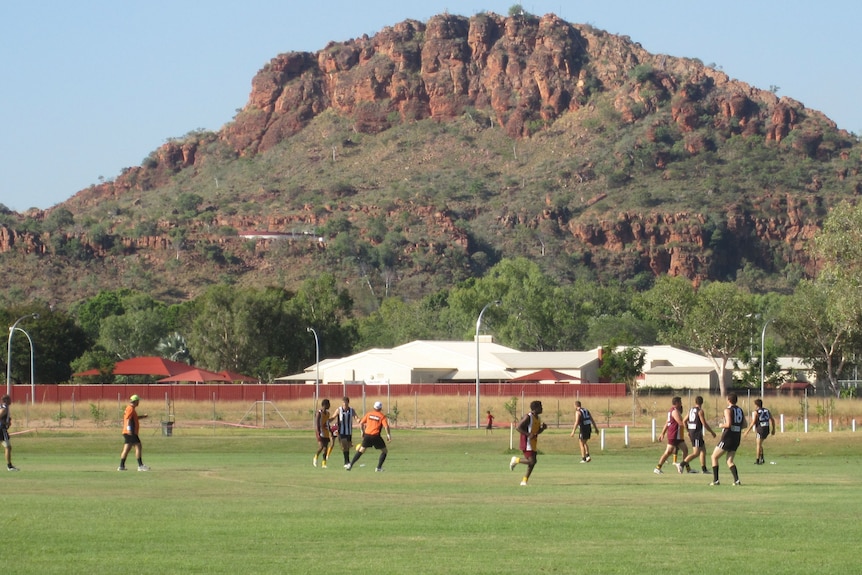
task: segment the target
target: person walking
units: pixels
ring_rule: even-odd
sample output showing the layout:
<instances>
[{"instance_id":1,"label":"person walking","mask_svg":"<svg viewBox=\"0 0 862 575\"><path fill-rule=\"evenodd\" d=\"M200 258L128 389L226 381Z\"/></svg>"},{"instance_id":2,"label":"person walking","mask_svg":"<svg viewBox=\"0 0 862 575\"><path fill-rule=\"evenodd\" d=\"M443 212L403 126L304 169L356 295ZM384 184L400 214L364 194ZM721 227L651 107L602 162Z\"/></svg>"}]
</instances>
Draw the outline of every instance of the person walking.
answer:
<instances>
[{"instance_id":1,"label":"person walking","mask_svg":"<svg viewBox=\"0 0 862 575\"><path fill-rule=\"evenodd\" d=\"M350 398L346 396L343 399L342 405L338 408L334 417L337 421L337 435L343 454L344 466L346 469L350 462L350 450L352 447L352 435L353 423L359 419L357 413L350 405Z\"/></svg>"},{"instance_id":2,"label":"person walking","mask_svg":"<svg viewBox=\"0 0 862 575\"><path fill-rule=\"evenodd\" d=\"M329 422L331 418L329 410L330 406L330 401L324 398L321 402L321 408L316 411L314 420L316 439L317 439L318 449L313 458L313 466L317 468L320 455L323 454L321 467L325 469L327 466L328 448L331 440L331 431L329 426Z\"/></svg>"},{"instance_id":3,"label":"person walking","mask_svg":"<svg viewBox=\"0 0 862 575\"><path fill-rule=\"evenodd\" d=\"M135 455L138 465L138 471L148 471L151 469L143 463L142 456L142 447L139 435L140 420L148 417L147 413L138 415L137 410L140 400L139 395L131 395L129 403L124 410L123 425L123 433L124 445L121 454L121 459L118 471L126 471L125 461L134 446L135 451Z\"/></svg>"},{"instance_id":4,"label":"person walking","mask_svg":"<svg viewBox=\"0 0 862 575\"><path fill-rule=\"evenodd\" d=\"M718 425L723 431L719 442L715 448L711 457L713 476L713 481L710 485L716 486L720 485L718 459L726 453L726 462L733 477L733 485L737 486L741 485L734 459L735 454L741 442L742 430L746 424L744 411L737 404L738 399L736 393L728 393L727 398L728 404L725 409L723 421Z\"/></svg>"},{"instance_id":5,"label":"person walking","mask_svg":"<svg viewBox=\"0 0 862 575\"><path fill-rule=\"evenodd\" d=\"M493 423L494 419L495 419L490 410L488 410L486 416L486 435L491 434L493 429Z\"/></svg>"},{"instance_id":6,"label":"person walking","mask_svg":"<svg viewBox=\"0 0 862 575\"><path fill-rule=\"evenodd\" d=\"M667 421L659 436L659 441L661 441L667 433L667 445L654 470L655 474L663 474L662 467L665 462L670 456L675 454L678 449L682 451L684 460L688 454L687 446L682 434L683 424L682 415L682 402L681 397L677 396L672 399L672 405L667 415ZM682 473L682 465L678 463L676 465L678 473Z\"/></svg>"},{"instance_id":7,"label":"person walking","mask_svg":"<svg viewBox=\"0 0 862 575\"><path fill-rule=\"evenodd\" d=\"M358 448L352 459L345 468L349 472L363 454L366 449L373 447L380 451L378 462L375 471L380 472L384 471L382 467L388 453L388 449L386 444L381 435L385 429L386 435L386 441L391 441L391 435L389 423L386 416L382 411L383 406L382 402L378 401L373 404L373 410L367 413L361 418L359 422L363 435L361 444Z\"/></svg>"},{"instance_id":8,"label":"person walking","mask_svg":"<svg viewBox=\"0 0 862 575\"><path fill-rule=\"evenodd\" d=\"M19 471L19 469L12 464L11 457L12 450L9 432L12 422L10 407L12 401L10 395L3 395L0 399L0 439L4 447L5 455L5 459L8 471Z\"/></svg>"},{"instance_id":9,"label":"person walking","mask_svg":"<svg viewBox=\"0 0 862 575\"><path fill-rule=\"evenodd\" d=\"M576 431L578 431L578 438L581 457L580 463L587 463L591 461L588 443L591 437L591 432L593 427L598 435L599 429L593 419L589 410L583 407L581 401L575 401L576 408L574 425L570 436L574 437Z\"/></svg>"},{"instance_id":10,"label":"person walking","mask_svg":"<svg viewBox=\"0 0 862 575\"><path fill-rule=\"evenodd\" d=\"M510 461L510 470L514 470L518 464L523 464L527 465L527 469L520 484L522 486L527 486L530 477L537 462L537 436L547 429L547 425L541 421L540 416L544 410L541 401L533 401L530 405L530 410L519 423L517 430L520 434L520 448L524 456L522 459L514 455Z\"/></svg>"},{"instance_id":11,"label":"person walking","mask_svg":"<svg viewBox=\"0 0 862 575\"><path fill-rule=\"evenodd\" d=\"M686 425L692 446L692 453L684 458L682 466L690 473L698 473L690 468L690 462L698 458L700 459L702 473L709 473L706 464L706 452L704 434L704 430L709 431L714 439L716 435L706 420L702 406L704 401L702 396L695 397L695 405L690 408L686 421Z\"/></svg>"},{"instance_id":12,"label":"person walking","mask_svg":"<svg viewBox=\"0 0 862 575\"><path fill-rule=\"evenodd\" d=\"M760 465L765 463L763 451L763 442L771 435L775 435L775 420L769 409L763 407L762 399L759 398L755 400L756 409L751 415L751 422L744 434L745 438L753 427L755 428L756 436L756 459L755 464Z\"/></svg>"}]
</instances>

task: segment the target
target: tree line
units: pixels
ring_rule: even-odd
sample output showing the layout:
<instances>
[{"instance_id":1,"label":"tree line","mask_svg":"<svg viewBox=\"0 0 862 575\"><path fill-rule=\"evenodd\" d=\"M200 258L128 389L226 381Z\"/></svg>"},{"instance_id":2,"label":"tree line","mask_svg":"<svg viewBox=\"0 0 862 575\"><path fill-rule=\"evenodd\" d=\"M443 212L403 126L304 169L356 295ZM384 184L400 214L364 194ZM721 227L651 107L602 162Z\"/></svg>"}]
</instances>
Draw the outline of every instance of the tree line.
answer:
<instances>
[{"instance_id":1,"label":"tree line","mask_svg":"<svg viewBox=\"0 0 862 575\"><path fill-rule=\"evenodd\" d=\"M713 282L695 287L687 278L661 276L644 290L624 284L604 284L584 279L563 285L542 271L536 263L524 258L504 259L481 278L473 278L410 303L393 297L384 298L375 312L359 317L347 289L328 273L306 280L295 292L281 287L242 287L220 284L185 303L168 305L130 288L104 291L65 310L52 310L46 303L34 302L0 311L0 320L11 326L18 318L29 316L18 324L34 341L37 383L70 382L74 373L96 368L104 372L94 380L110 381L110 367L118 360L154 354L216 371L227 369L268 381L303 369L314 362L317 350L310 328L317 332L321 359L339 357L374 347L390 348L417 339L472 340L479 311L488 303L500 302L487 308L481 327L501 344L525 351L564 351L603 347L667 344L702 353L713 360L720 377L737 360L750 367L735 384L759 387L761 352L769 386L780 383L776 358L782 354L803 357L833 393L841 393L840 380L855 377L856 353L862 343L862 209L844 203L833 211L812 246L822 270L815 279L799 281L791 294L754 294L735 282ZM29 380L30 349L25 337L14 337L10 351L12 382Z\"/></svg>"}]
</instances>

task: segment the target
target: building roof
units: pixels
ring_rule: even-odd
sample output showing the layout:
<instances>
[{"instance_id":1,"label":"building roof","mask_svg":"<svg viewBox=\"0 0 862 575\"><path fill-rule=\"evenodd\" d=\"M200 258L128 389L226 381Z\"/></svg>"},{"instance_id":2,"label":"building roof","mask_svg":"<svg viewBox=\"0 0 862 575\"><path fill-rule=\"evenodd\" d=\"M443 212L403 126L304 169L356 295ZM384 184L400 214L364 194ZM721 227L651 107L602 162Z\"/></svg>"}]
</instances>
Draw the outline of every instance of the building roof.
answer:
<instances>
[{"instance_id":1,"label":"building roof","mask_svg":"<svg viewBox=\"0 0 862 575\"><path fill-rule=\"evenodd\" d=\"M546 352L529 352L497 353L493 354L503 365L512 370L537 370L547 368L562 370L569 369L578 369L598 359L598 349L586 351Z\"/></svg>"},{"instance_id":2,"label":"building roof","mask_svg":"<svg viewBox=\"0 0 862 575\"><path fill-rule=\"evenodd\" d=\"M716 371L715 366L660 366L645 370L645 373L652 374L708 374Z\"/></svg>"}]
</instances>

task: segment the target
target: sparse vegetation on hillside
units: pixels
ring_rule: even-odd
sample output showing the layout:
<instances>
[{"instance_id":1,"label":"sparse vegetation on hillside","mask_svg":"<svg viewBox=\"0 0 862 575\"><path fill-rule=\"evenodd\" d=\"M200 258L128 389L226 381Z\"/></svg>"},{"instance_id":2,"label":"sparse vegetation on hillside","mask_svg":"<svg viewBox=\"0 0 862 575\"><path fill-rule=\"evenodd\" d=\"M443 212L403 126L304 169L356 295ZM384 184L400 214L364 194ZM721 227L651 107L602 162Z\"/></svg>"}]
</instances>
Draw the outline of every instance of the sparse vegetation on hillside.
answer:
<instances>
[{"instance_id":1,"label":"sparse vegetation on hillside","mask_svg":"<svg viewBox=\"0 0 862 575\"><path fill-rule=\"evenodd\" d=\"M697 61L651 56L627 40L594 29L538 19L515 4L509 11L526 39L543 33L566 48L566 60L547 68L514 38L511 44L490 46L525 69L540 70L552 81L568 66L578 73L577 91L560 113L512 88L505 114L482 99L447 102L457 113L432 118L399 112L390 96L370 100L346 112L329 107L301 118L301 129L268 132L266 150L255 154L248 141L239 155L222 134L197 130L169 142L114 180L95 186L39 218L25 218L0 210L0 223L17 236L0 259L6 274L23 279L1 288L6 301L35 298L67 305L104 289L133 286L169 303L187 300L218 283L242 286L280 285L291 289L327 270L347 286L361 311L372 312L387 294L413 301L465 279L482 276L504 257L528 257L550 275L568 283L579 277L635 282L648 275L679 272L699 281L745 279L753 291L788 290L813 269L799 248L833 204L862 190L862 149L854 137L839 131L814 111L791 109L772 94L741 97ZM367 75L422 84L419 63L429 35L419 29L393 41L406 55L410 78L397 77L390 52L376 52L366 65L351 57L358 44L337 45L347 79ZM276 240L242 236L250 231L293 234ZM516 134L506 122L519 113L527 128ZM238 122L267 114L249 106L238 115ZM474 21L493 29L493 17L484 13Z\"/></svg>"}]
</instances>

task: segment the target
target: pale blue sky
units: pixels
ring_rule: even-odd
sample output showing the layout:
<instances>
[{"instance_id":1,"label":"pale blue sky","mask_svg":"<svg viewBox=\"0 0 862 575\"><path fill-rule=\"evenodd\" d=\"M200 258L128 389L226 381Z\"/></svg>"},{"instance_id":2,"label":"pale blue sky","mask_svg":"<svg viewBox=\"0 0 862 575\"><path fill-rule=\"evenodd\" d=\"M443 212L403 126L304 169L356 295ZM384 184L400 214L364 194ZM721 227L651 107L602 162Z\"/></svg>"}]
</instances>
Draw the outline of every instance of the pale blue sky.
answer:
<instances>
[{"instance_id":1,"label":"pale blue sky","mask_svg":"<svg viewBox=\"0 0 862 575\"><path fill-rule=\"evenodd\" d=\"M124 167L137 165L166 140L199 128L218 131L246 103L252 78L276 54L297 50L318 51L330 40L339 41L373 33L409 18L423 21L442 12L470 16L486 10L505 15L515 2L490 0L319 0L315 1L269 0L2 0L0 12L0 203L16 211L54 206L102 178L115 178ZM779 86L779 93L825 113L843 129L862 134L862 112L859 101L862 76L857 41L862 23L862 2L830 0L824 2L736 0L713 2L673 0L655 3L606 0L576 1L521 1L525 10L538 15L553 12L573 23L584 23L629 37L651 52L694 58L721 67L729 76L764 89Z\"/></svg>"}]
</instances>

